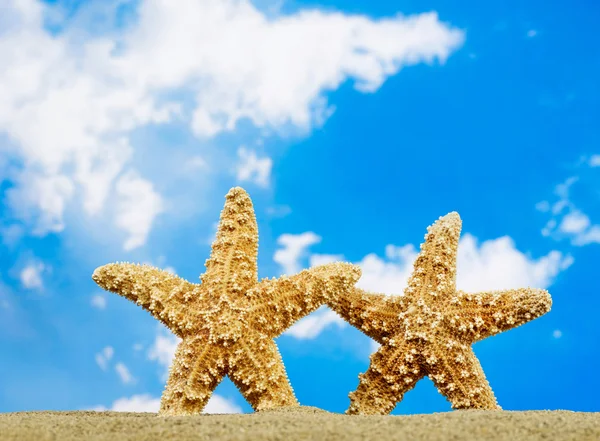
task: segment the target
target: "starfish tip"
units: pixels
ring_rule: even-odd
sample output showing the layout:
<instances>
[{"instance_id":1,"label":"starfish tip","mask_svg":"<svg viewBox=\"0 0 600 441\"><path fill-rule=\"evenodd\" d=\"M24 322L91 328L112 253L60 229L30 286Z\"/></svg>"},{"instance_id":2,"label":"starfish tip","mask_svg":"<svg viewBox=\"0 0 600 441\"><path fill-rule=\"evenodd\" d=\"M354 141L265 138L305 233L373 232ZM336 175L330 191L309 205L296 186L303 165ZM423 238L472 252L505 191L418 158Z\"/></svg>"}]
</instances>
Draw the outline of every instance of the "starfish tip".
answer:
<instances>
[{"instance_id":1,"label":"starfish tip","mask_svg":"<svg viewBox=\"0 0 600 441\"><path fill-rule=\"evenodd\" d=\"M454 211L453 211L438 219L442 222L446 224L454 225L458 225L460 226L462 224L462 220L458 212Z\"/></svg>"},{"instance_id":2,"label":"starfish tip","mask_svg":"<svg viewBox=\"0 0 600 441\"><path fill-rule=\"evenodd\" d=\"M107 289L108 284L110 279L114 278L113 273L115 266L119 264L112 263L110 264L106 264L96 268L93 273L92 276L93 281L97 283L102 289Z\"/></svg>"},{"instance_id":3,"label":"starfish tip","mask_svg":"<svg viewBox=\"0 0 600 441\"><path fill-rule=\"evenodd\" d=\"M241 197L242 198L248 198L249 200L249 196L247 192L241 187L237 186L231 188L226 195L226 199L236 199Z\"/></svg>"},{"instance_id":4,"label":"starfish tip","mask_svg":"<svg viewBox=\"0 0 600 441\"><path fill-rule=\"evenodd\" d=\"M100 266L95 269L92 275L92 279L96 282L98 283L100 280L102 276L104 266Z\"/></svg>"},{"instance_id":5,"label":"starfish tip","mask_svg":"<svg viewBox=\"0 0 600 441\"><path fill-rule=\"evenodd\" d=\"M455 211L449 213L444 216L440 216L436 222L432 225L427 228L427 232L431 233L443 231L447 233L451 233L452 236L460 235L460 231L462 228L462 221L460 215Z\"/></svg>"},{"instance_id":6,"label":"starfish tip","mask_svg":"<svg viewBox=\"0 0 600 441\"><path fill-rule=\"evenodd\" d=\"M535 299L538 304L542 306L545 311L546 312L550 311L552 304L552 298L550 294L547 290L543 289L531 289L531 293L530 296Z\"/></svg>"}]
</instances>

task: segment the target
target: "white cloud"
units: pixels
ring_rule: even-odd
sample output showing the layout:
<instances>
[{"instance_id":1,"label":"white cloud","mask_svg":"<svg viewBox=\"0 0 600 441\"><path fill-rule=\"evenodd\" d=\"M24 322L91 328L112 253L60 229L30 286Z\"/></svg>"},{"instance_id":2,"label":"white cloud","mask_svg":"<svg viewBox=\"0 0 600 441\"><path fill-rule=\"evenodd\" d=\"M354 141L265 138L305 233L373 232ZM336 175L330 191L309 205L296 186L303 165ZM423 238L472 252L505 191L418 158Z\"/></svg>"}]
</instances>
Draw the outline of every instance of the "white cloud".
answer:
<instances>
[{"instance_id":1,"label":"white cloud","mask_svg":"<svg viewBox=\"0 0 600 441\"><path fill-rule=\"evenodd\" d=\"M160 398L155 398L148 394L141 394L128 397L122 397L113 402L112 406L108 409L104 406L96 406L90 410L100 411L104 411L108 410L120 412L144 412L157 413L160 408ZM214 393L209 400L203 412L203 413L212 414L218 413L222 414L237 413L242 413L242 409L231 400L225 398Z\"/></svg>"},{"instance_id":2,"label":"white cloud","mask_svg":"<svg viewBox=\"0 0 600 441\"><path fill-rule=\"evenodd\" d=\"M268 187L270 178L273 161L268 157L258 158L255 151L249 150L244 147L240 147L237 152L238 154L239 162L236 169L236 176L239 181L250 181L262 187Z\"/></svg>"},{"instance_id":3,"label":"white cloud","mask_svg":"<svg viewBox=\"0 0 600 441\"><path fill-rule=\"evenodd\" d=\"M242 408L236 404L233 400L227 399L217 394L213 394L209 400L203 412L207 414L233 414L242 413Z\"/></svg>"},{"instance_id":4,"label":"white cloud","mask_svg":"<svg viewBox=\"0 0 600 441\"><path fill-rule=\"evenodd\" d=\"M579 246L587 245L593 243L600 244L600 225L596 224L589 228L584 232L576 236L573 240L573 244Z\"/></svg>"},{"instance_id":5,"label":"white cloud","mask_svg":"<svg viewBox=\"0 0 600 441\"><path fill-rule=\"evenodd\" d=\"M557 339L561 338L562 336L563 335L561 330L558 329L553 331L553 337Z\"/></svg>"},{"instance_id":6,"label":"white cloud","mask_svg":"<svg viewBox=\"0 0 600 441\"><path fill-rule=\"evenodd\" d=\"M91 299L91 305L95 308L102 310L106 308L107 301L105 296L103 295L93 295Z\"/></svg>"},{"instance_id":7,"label":"white cloud","mask_svg":"<svg viewBox=\"0 0 600 441\"><path fill-rule=\"evenodd\" d=\"M139 177L136 173L131 172L122 176L116 183L116 191L120 198L117 204L116 224L129 233L129 237L125 242L123 248L127 251L138 247L144 244L151 228L153 220L157 215L163 211L163 203L160 195L153 190L152 184L148 181Z\"/></svg>"},{"instance_id":8,"label":"white cloud","mask_svg":"<svg viewBox=\"0 0 600 441\"><path fill-rule=\"evenodd\" d=\"M533 29L527 32L527 36L530 38L535 37L537 35L537 31Z\"/></svg>"},{"instance_id":9,"label":"white cloud","mask_svg":"<svg viewBox=\"0 0 600 441\"><path fill-rule=\"evenodd\" d=\"M559 226L559 230L564 233L579 234L583 232L588 228L590 224L590 220L588 216L577 210L574 210L569 213L563 217L561 222Z\"/></svg>"},{"instance_id":10,"label":"white cloud","mask_svg":"<svg viewBox=\"0 0 600 441\"><path fill-rule=\"evenodd\" d=\"M116 21L118 1L83 3L77 16L62 20L53 7L35 0L3 0L0 21L0 131L10 142L0 145L1 153L15 158L20 166L10 171L14 187L5 194L15 216L24 221L38 235L64 230L67 205L80 204L88 216L102 213L108 200L117 203L116 226L128 233L124 247L129 250L143 245L156 215L161 212L160 198L146 177L140 176L134 166L136 146L131 145L130 134L136 129L153 124L164 124L178 119L187 123L196 135L204 137L235 129L237 122L245 118L258 128L281 130L292 128L306 131L323 122L332 110L325 95L350 79L359 92L376 91L386 79L405 66L444 60L462 45L465 33L439 21L435 12L373 20L363 16L307 9L285 16L272 9L267 17L248 0L183 0L174 5L168 0L142 0L137 4L136 19L126 26L110 28ZM61 32L52 36L43 25L48 15L61 26ZM100 7L103 26L89 10Z\"/></svg>"},{"instance_id":11,"label":"white cloud","mask_svg":"<svg viewBox=\"0 0 600 441\"><path fill-rule=\"evenodd\" d=\"M321 241L321 237L312 232L306 232L298 235L286 234L281 235L277 240L277 243L284 248L282 249L278 249L275 253L273 258L275 262L282 266L284 274L292 275L300 271L301 268L300 259L306 256L308 247Z\"/></svg>"},{"instance_id":12,"label":"white cloud","mask_svg":"<svg viewBox=\"0 0 600 441\"><path fill-rule=\"evenodd\" d=\"M402 294L412 270L412 264L417 255L417 252L412 244L408 244L400 247L389 245L385 247L385 260L373 253L367 255L358 263L362 270L362 275L357 284L358 287L371 291L389 294Z\"/></svg>"},{"instance_id":13,"label":"white cloud","mask_svg":"<svg viewBox=\"0 0 600 441\"><path fill-rule=\"evenodd\" d=\"M17 186L6 191L7 201L17 216L26 222L36 225L31 234L38 235L44 235L48 232L59 232L64 229L63 216L66 203L73 195L74 187L72 182L66 176L59 174L43 174L27 170L19 174L16 180Z\"/></svg>"},{"instance_id":14,"label":"white cloud","mask_svg":"<svg viewBox=\"0 0 600 441\"><path fill-rule=\"evenodd\" d=\"M137 64L143 60L146 69L138 72L140 82L159 87L173 87L189 79L200 78L206 80L197 82L197 106L194 112L192 126L196 133L209 137L224 130L232 130L240 119L248 118L258 127L276 127L288 122L299 127L307 128L326 112L327 104L322 97L322 91L336 89L347 77L355 80L357 89L375 91L388 76L397 72L401 67L421 62L430 62L437 58L442 61L463 43L464 33L440 23L435 13L404 17L400 16L374 21L362 16L352 16L315 10L304 10L292 15L275 17L269 20L248 1L184 1L175 9L165 0L145 1L140 8L140 22L125 41L131 55L132 70L137 70ZM211 45L197 43L210 40Z\"/></svg>"},{"instance_id":15,"label":"white cloud","mask_svg":"<svg viewBox=\"0 0 600 441\"><path fill-rule=\"evenodd\" d=\"M579 176L573 176L556 186L554 192L558 198L551 206L551 217L541 231L542 235L557 240L568 238L573 246L583 246L595 243L600 244L600 224L592 223L590 217L579 208L571 199L571 188L577 183L581 183L583 179ZM551 205L545 201L536 205L537 209L545 204ZM589 164L593 167L593 162L590 158Z\"/></svg>"},{"instance_id":16,"label":"white cloud","mask_svg":"<svg viewBox=\"0 0 600 441\"><path fill-rule=\"evenodd\" d=\"M34 234L43 235L49 232L61 232L64 228L63 216L67 205L74 195L76 188L82 191L82 204L88 215L98 212L106 198L109 185L131 153L127 140L117 134L123 129L122 124L134 127L135 100L143 98L127 87L116 87L109 75L107 55L111 48L107 40L87 41L67 36L52 37L44 29L43 24L45 8L42 3L30 0L9 0L3 4L3 32L0 36L0 94L3 98L0 107L0 131L8 134L11 144L0 146L4 151L21 159L25 167L12 171L15 187L7 192L7 201L17 216L32 226ZM125 107L130 105L132 112L125 112Z\"/></svg>"},{"instance_id":17,"label":"white cloud","mask_svg":"<svg viewBox=\"0 0 600 441\"><path fill-rule=\"evenodd\" d=\"M592 155L589 160L589 166L592 167L600 167L600 154L595 154L597 155Z\"/></svg>"},{"instance_id":18,"label":"white cloud","mask_svg":"<svg viewBox=\"0 0 600 441\"><path fill-rule=\"evenodd\" d=\"M313 313L297 322L287 330L284 334L301 340L312 339L316 337L326 328L333 324L337 325L339 327L345 327L345 322L336 313L329 309L322 307Z\"/></svg>"},{"instance_id":19,"label":"white cloud","mask_svg":"<svg viewBox=\"0 0 600 441\"><path fill-rule=\"evenodd\" d=\"M309 267L313 267L344 260L344 256L340 254L336 255L324 254L311 254L309 258ZM298 266L301 262L297 262Z\"/></svg>"},{"instance_id":20,"label":"white cloud","mask_svg":"<svg viewBox=\"0 0 600 441\"><path fill-rule=\"evenodd\" d=\"M130 384L136 381L125 364L121 362L118 362L115 366L115 370L117 373L120 379L123 384Z\"/></svg>"},{"instance_id":21,"label":"white cloud","mask_svg":"<svg viewBox=\"0 0 600 441\"><path fill-rule=\"evenodd\" d=\"M536 259L518 250L511 238L507 236L485 241L479 244L476 238L467 232L460 238L457 260L457 288L466 291L473 292L524 287L533 287L546 288L551 285L555 277L573 263L573 256L563 254L558 251L552 251L546 255ZM411 243L403 246L386 245L384 258L372 253L367 255L357 263L361 268L362 275L356 286L369 291L395 295L402 295L413 269L413 264L419 252ZM313 339L321 332L332 324L342 327L346 325L330 310L322 309L297 322L293 327L288 330L286 334L301 339ZM318 255L312 255L308 257L312 265L334 260L344 260L342 255L325 255L324 260ZM303 235L285 235L288 242L306 243L297 239ZM299 265L299 260L289 258L285 263Z\"/></svg>"},{"instance_id":22,"label":"white cloud","mask_svg":"<svg viewBox=\"0 0 600 441\"><path fill-rule=\"evenodd\" d=\"M91 410L104 411L108 410L120 412L146 412L157 413L160 407L160 398L155 398L148 394L141 394L139 395L134 395L131 397L123 397L115 400L109 410L103 406L96 406Z\"/></svg>"},{"instance_id":23,"label":"white cloud","mask_svg":"<svg viewBox=\"0 0 600 441\"><path fill-rule=\"evenodd\" d=\"M43 271L45 270L45 265L40 262L31 262L21 270L20 275L20 280L23 287L27 289L39 289L43 288L43 281L41 276Z\"/></svg>"},{"instance_id":24,"label":"white cloud","mask_svg":"<svg viewBox=\"0 0 600 441\"><path fill-rule=\"evenodd\" d=\"M158 362L162 367L161 379L164 381L168 378L169 369L177 347L181 340L173 334L163 332L161 328L157 334L154 342L147 352L147 356L149 360Z\"/></svg>"},{"instance_id":25,"label":"white cloud","mask_svg":"<svg viewBox=\"0 0 600 441\"><path fill-rule=\"evenodd\" d=\"M551 285L555 277L573 263L573 258L555 250L540 258L534 259L518 250L510 237L506 236L483 242L479 247L476 240L471 234L465 234L460 241L457 266L457 288L467 291L478 291L508 289L522 287L528 287L546 288Z\"/></svg>"},{"instance_id":26,"label":"white cloud","mask_svg":"<svg viewBox=\"0 0 600 441\"><path fill-rule=\"evenodd\" d=\"M114 349L110 346L106 346L103 350L95 355L95 359L98 365L102 370L106 370L108 366L109 361L111 360L114 354Z\"/></svg>"}]
</instances>

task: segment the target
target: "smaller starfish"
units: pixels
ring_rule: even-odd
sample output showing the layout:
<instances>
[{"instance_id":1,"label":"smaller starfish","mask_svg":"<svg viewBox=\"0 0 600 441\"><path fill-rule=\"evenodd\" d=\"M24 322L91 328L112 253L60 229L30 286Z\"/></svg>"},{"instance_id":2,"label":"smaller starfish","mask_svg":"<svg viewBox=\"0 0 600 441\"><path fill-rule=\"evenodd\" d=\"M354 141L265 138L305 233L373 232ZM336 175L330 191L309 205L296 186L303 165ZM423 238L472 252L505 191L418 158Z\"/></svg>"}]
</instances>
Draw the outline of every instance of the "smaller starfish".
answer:
<instances>
[{"instance_id":1,"label":"smaller starfish","mask_svg":"<svg viewBox=\"0 0 600 441\"><path fill-rule=\"evenodd\" d=\"M358 288L328 299L327 304L348 322L382 345L372 356L368 370L359 376L360 380L357 390L350 394L351 402L347 414L387 414L420 379L427 375L439 390L451 403L453 408L500 409L480 364L471 347L473 343L500 332L516 327L548 312L551 306L551 297L546 290L528 288L476 293L471 294L456 290L456 258L461 227L460 216L454 212L441 218L429 228L403 296L392 296L368 293Z\"/></svg>"},{"instance_id":2,"label":"smaller starfish","mask_svg":"<svg viewBox=\"0 0 600 441\"><path fill-rule=\"evenodd\" d=\"M202 284L191 283L172 274L149 266L126 263L109 264L95 269L92 278L97 284L137 303L163 323L182 340L176 351L165 390L162 396L159 415L186 415L200 413L223 376L228 375L254 409L258 410L298 404L288 380L275 339L296 321L321 306L330 295L348 290L360 278L360 268L346 263L333 263L302 271L296 275L258 281L256 260L258 247L258 230L251 200L243 189L235 187L227 194L211 256L206 262L206 272L201 277Z\"/></svg>"}]
</instances>

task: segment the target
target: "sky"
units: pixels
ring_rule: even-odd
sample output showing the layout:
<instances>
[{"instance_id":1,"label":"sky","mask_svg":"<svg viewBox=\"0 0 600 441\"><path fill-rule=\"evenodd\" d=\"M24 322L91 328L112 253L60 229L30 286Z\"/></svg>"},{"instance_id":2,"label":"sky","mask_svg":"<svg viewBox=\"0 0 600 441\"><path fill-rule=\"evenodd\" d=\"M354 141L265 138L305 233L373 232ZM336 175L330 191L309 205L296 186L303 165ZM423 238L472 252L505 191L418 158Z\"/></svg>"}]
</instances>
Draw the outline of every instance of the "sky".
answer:
<instances>
[{"instance_id":1,"label":"sky","mask_svg":"<svg viewBox=\"0 0 600 441\"><path fill-rule=\"evenodd\" d=\"M458 288L471 292L531 286L550 290L553 310L534 321L473 345L500 405L507 410L563 409L600 412L598 267L600 252L600 36L596 30L600 6L592 1L508 1L497 3L433 1L117 0L1 0L0 19L0 411L108 409L123 411L157 411L177 339L144 310L115 294L103 291L90 279L94 268L115 261L149 263L199 284L227 191L241 185L252 197L259 229L259 277L276 277L336 259L356 263L364 273L357 286L375 292L401 296L427 227L439 217L456 210L464 221L458 256ZM375 347L372 341L323 306L276 339L299 403L343 413ZM425 378L395 407L394 415L450 411L450 405ZM219 384L205 411L215 413L252 411L230 381Z\"/></svg>"}]
</instances>

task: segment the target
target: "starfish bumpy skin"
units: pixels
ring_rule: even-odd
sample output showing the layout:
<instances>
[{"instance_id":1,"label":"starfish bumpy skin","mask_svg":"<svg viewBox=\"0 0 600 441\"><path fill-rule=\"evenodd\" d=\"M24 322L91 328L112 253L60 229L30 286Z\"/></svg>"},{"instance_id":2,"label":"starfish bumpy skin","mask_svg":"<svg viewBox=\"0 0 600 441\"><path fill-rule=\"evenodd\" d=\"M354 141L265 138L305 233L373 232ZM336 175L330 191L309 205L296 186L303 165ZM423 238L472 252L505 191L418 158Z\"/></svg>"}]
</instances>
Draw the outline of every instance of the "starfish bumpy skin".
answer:
<instances>
[{"instance_id":1,"label":"starfish bumpy skin","mask_svg":"<svg viewBox=\"0 0 600 441\"><path fill-rule=\"evenodd\" d=\"M403 296L371 294L357 288L327 300L328 305L348 322L382 345L371 357L369 369L359 376L360 380L357 390L350 394L351 402L347 414L388 414L411 388L422 378L427 375L455 409L477 408L482 409L500 409L479 362L471 347L473 343L500 332L516 327L548 312L551 306L551 297L546 290L529 288L477 293L471 294L456 290L456 259L462 219L454 212L441 218L429 229L414 265L414 270Z\"/></svg>"},{"instance_id":2,"label":"starfish bumpy skin","mask_svg":"<svg viewBox=\"0 0 600 441\"><path fill-rule=\"evenodd\" d=\"M163 323L182 340L176 351L165 390L162 396L159 415L187 415L200 413L217 385L225 375L229 376L255 410L298 405L274 339L299 319L321 306L329 296L347 292L360 277L360 268L346 263L333 263L305 270L296 275L258 281L256 260L258 251L258 231L251 199L243 189L235 187L227 194L211 256L206 262L206 271L201 277L201 284L190 283L172 274L149 266L126 263L109 264L95 269L92 279L104 289L112 291L137 303Z\"/></svg>"}]
</instances>

